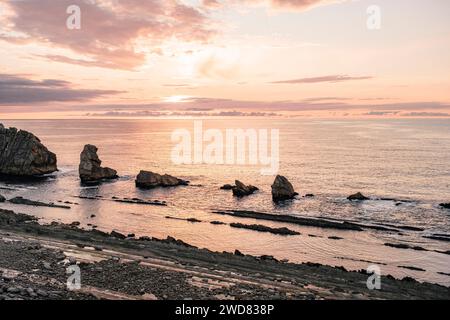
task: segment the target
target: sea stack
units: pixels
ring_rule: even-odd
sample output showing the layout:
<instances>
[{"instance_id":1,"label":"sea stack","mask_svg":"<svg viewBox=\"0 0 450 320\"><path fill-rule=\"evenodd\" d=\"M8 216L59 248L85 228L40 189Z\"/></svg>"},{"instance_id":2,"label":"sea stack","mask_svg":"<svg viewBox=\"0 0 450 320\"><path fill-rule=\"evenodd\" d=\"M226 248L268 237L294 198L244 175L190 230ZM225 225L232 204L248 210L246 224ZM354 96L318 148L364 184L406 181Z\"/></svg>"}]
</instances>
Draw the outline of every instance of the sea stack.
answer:
<instances>
[{"instance_id":1,"label":"sea stack","mask_svg":"<svg viewBox=\"0 0 450 320\"><path fill-rule=\"evenodd\" d=\"M135 181L136 187L148 189L159 187L168 187L185 186L189 184L189 182L172 176L167 174L163 175L149 171L141 170L137 177Z\"/></svg>"},{"instance_id":2,"label":"sea stack","mask_svg":"<svg viewBox=\"0 0 450 320\"><path fill-rule=\"evenodd\" d=\"M293 199L294 197L298 195L298 194L294 189L292 185L288 180L287 178L283 176L277 175L274 182L272 186L272 198L274 202L276 202Z\"/></svg>"},{"instance_id":3,"label":"sea stack","mask_svg":"<svg viewBox=\"0 0 450 320\"><path fill-rule=\"evenodd\" d=\"M15 176L32 177L51 173L57 171L57 160L56 155L47 149L36 136L29 132L23 130L19 130L15 128L6 128L0 123L0 174Z\"/></svg>"},{"instance_id":4,"label":"sea stack","mask_svg":"<svg viewBox=\"0 0 450 320\"><path fill-rule=\"evenodd\" d=\"M106 167L101 167L102 162L99 158L97 154L98 149L96 146L87 144L84 148L80 156L79 174L80 178L83 183L96 183L106 179L113 179L118 178L116 170Z\"/></svg>"}]
</instances>

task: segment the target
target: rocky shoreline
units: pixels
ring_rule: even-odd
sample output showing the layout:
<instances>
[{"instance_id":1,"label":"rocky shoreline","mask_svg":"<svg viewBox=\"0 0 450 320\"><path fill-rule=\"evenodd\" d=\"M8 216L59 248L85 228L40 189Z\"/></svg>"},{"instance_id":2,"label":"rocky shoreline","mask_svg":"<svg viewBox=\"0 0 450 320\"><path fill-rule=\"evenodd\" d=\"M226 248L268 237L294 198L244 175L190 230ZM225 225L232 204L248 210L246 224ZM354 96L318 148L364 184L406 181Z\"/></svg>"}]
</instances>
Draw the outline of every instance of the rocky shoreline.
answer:
<instances>
[{"instance_id":1,"label":"rocky shoreline","mask_svg":"<svg viewBox=\"0 0 450 320\"><path fill-rule=\"evenodd\" d=\"M41 226L35 217L0 209L0 299L161 299L238 299L242 300L265 299L449 299L450 289L439 285L418 282L410 278L397 280L390 276L382 277L382 290L368 290L366 284L368 276L365 271L350 272L341 267L337 268L310 263L295 264L277 260L269 256L254 257L240 253L219 253L197 248L170 237L163 240L146 237L136 238L132 235L126 236L116 232L108 233L96 230L89 231L80 229L74 224L67 225L56 223ZM81 289L77 291L68 291L65 285L67 280L66 267L77 264L81 270Z\"/></svg>"}]
</instances>

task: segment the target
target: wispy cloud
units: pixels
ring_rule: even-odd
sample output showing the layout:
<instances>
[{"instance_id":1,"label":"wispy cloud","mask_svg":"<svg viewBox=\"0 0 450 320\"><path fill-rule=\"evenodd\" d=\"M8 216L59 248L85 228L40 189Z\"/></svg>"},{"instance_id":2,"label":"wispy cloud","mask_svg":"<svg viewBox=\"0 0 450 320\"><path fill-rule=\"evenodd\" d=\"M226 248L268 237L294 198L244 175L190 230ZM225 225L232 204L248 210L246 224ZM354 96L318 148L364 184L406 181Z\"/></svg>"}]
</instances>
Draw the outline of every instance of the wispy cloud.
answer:
<instances>
[{"instance_id":1,"label":"wispy cloud","mask_svg":"<svg viewBox=\"0 0 450 320\"><path fill-rule=\"evenodd\" d=\"M373 79L373 77L371 76L359 76L337 75L326 75L328 76L315 77L303 78L286 80L276 81L271 82L269 83L276 84L302 84L327 83L334 83L348 81L362 80L366 80Z\"/></svg>"},{"instance_id":2,"label":"wispy cloud","mask_svg":"<svg viewBox=\"0 0 450 320\"><path fill-rule=\"evenodd\" d=\"M225 0L203 0L203 5L208 8L219 8L228 4L243 5L261 5L266 6L271 8L287 10L303 10L320 5L323 5L333 3L346 1L344 0L283 0Z\"/></svg>"},{"instance_id":3,"label":"wispy cloud","mask_svg":"<svg viewBox=\"0 0 450 320\"><path fill-rule=\"evenodd\" d=\"M77 89L68 81L52 79L38 80L33 80L16 75L4 74L0 74L0 105L10 105L29 104L45 102L57 102L80 101L86 101L103 96L121 93L120 91L106 90L97 90Z\"/></svg>"},{"instance_id":4,"label":"wispy cloud","mask_svg":"<svg viewBox=\"0 0 450 320\"><path fill-rule=\"evenodd\" d=\"M134 0L101 1L97 0L50 0L26 1L4 0L9 11L13 13L5 18L0 39L15 43L39 43L54 47L68 49L84 58L71 58L55 54L49 54L45 56L50 60L87 66L93 66L122 69L132 69L145 63L147 53L138 47L139 41L153 47L167 40L175 39L188 42L195 41L205 42L216 33L210 28L211 24L208 17L196 8L177 1L150 0L146 1ZM78 5L81 9L81 30L67 30L66 25L67 14L66 10L69 5Z\"/></svg>"}]
</instances>

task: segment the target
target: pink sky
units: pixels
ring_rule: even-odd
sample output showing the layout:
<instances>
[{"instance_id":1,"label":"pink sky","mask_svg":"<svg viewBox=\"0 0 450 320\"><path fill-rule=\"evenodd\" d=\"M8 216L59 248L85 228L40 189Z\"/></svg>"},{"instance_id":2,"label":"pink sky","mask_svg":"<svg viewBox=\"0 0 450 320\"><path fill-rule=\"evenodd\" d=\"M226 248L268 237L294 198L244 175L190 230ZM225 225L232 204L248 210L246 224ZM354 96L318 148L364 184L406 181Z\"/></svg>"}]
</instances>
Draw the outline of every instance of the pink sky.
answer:
<instances>
[{"instance_id":1,"label":"pink sky","mask_svg":"<svg viewBox=\"0 0 450 320\"><path fill-rule=\"evenodd\" d=\"M186 115L198 112L217 115L232 110L245 113L258 112L262 115L285 114L321 115L420 116L447 116L450 111L450 22L448 15L450 4L449 0L378 0L374 1L282 0L177 0L58 0L0 0L0 118L22 118L80 116L153 116L158 112L168 116L174 110L183 110ZM81 10L81 30L71 30L66 27L66 8L77 4ZM377 5L381 11L381 30L367 29L367 7Z\"/></svg>"}]
</instances>

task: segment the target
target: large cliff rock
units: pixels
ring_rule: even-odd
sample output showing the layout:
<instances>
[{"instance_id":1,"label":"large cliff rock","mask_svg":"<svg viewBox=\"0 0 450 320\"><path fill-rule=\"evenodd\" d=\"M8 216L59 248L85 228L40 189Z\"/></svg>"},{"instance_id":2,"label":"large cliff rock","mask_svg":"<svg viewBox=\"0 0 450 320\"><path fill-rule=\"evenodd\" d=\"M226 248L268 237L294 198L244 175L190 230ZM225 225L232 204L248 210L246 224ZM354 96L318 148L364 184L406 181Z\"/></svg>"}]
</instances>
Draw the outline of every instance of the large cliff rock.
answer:
<instances>
[{"instance_id":1,"label":"large cliff rock","mask_svg":"<svg viewBox=\"0 0 450 320\"><path fill-rule=\"evenodd\" d=\"M106 167L101 167L102 162L99 158L97 154L98 148L93 145L85 145L85 146L80 156L79 175L83 183L95 183L105 179L113 179L117 178L117 171L113 169Z\"/></svg>"},{"instance_id":2,"label":"large cliff rock","mask_svg":"<svg viewBox=\"0 0 450 320\"><path fill-rule=\"evenodd\" d=\"M6 128L0 123L0 174L18 176L36 176L51 173L57 171L57 160L56 155L48 150L40 141L36 136L29 132L23 130L19 130L15 128Z\"/></svg>"},{"instance_id":3,"label":"large cliff rock","mask_svg":"<svg viewBox=\"0 0 450 320\"><path fill-rule=\"evenodd\" d=\"M151 189L149 188L164 187L172 187L184 185L185 186L189 184L189 182L172 176L167 174L163 175L156 173L148 171L142 171L138 175L135 182L137 187L142 188Z\"/></svg>"},{"instance_id":4,"label":"large cliff rock","mask_svg":"<svg viewBox=\"0 0 450 320\"><path fill-rule=\"evenodd\" d=\"M292 185L288 180L288 179L283 176L278 175L275 180L272 186L272 197L275 202L287 200L292 199L299 194L295 192L295 191Z\"/></svg>"}]
</instances>

